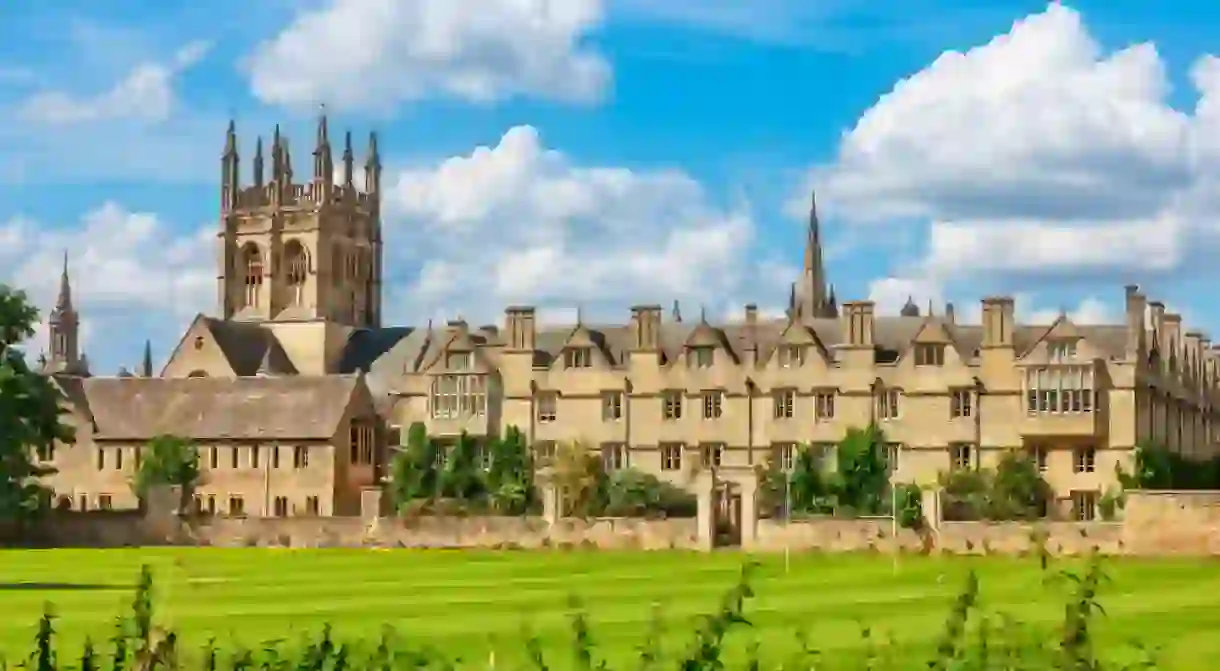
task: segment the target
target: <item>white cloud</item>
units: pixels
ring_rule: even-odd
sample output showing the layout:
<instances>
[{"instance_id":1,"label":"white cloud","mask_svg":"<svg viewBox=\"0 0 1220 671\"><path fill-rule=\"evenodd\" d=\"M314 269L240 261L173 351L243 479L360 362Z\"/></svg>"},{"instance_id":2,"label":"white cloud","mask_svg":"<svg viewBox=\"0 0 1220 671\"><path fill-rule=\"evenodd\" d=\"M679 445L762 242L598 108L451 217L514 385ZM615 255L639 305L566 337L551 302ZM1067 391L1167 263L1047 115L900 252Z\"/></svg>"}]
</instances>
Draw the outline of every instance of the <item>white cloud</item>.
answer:
<instances>
[{"instance_id":1,"label":"white cloud","mask_svg":"<svg viewBox=\"0 0 1220 671\"><path fill-rule=\"evenodd\" d=\"M178 50L168 62L144 62L137 65L111 88L97 95L81 96L62 91L46 90L34 94L21 104L17 113L19 118L26 122L51 125L72 124L118 119L158 122L169 118L177 103L174 88L175 77L201 60L209 51L209 43L193 42Z\"/></svg>"},{"instance_id":2,"label":"white cloud","mask_svg":"<svg viewBox=\"0 0 1220 671\"><path fill-rule=\"evenodd\" d=\"M783 284L772 285L771 273L747 263L754 230L750 216L744 209L716 205L698 182L680 171L634 171L624 168L575 165L565 154L544 148L534 127L522 126L508 130L495 147L481 147L433 166L408 170L387 184L387 216L391 221L389 256L419 271L410 281L410 312L432 316L461 311L467 319L494 319L505 303L529 303L567 309L582 307L593 317L621 319L632 301L656 301L666 306L680 298L687 315L697 315L701 305L713 316L760 284L775 295L784 292Z\"/></svg>"},{"instance_id":3,"label":"white cloud","mask_svg":"<svg viewBox=\"0 0 1220 671\"><path fill-rule=\"evenodd\" d=\"M68 253L74 303L82 318L83 346L87 352L96 345L103 373L113 373L116 356L129 365L141 355L140 344L144 337L154 337L156 343L175 336L195 312L209 311L215 302L214 237L206 227L188 235L174 230L154 214L128 211L119 204L107 202L68 226L52 226L18 217L0 225L0 281L24 289L45 318L36 338L25 347L33 355L46 347L45 314L53 307L58 290L64 252Z\"/></svg>"},{"instance_id":4,"label":"white cloud","mask_svg":"<svg viewBox=\"0 0 1220 671\"><path fill-rule=\"evenodd\" d=\"M1015 23L1010 31L966 52L947 51L922 70L899 82L873 105L844 136L835 161L811 171L824 210L833 221L893 226L930 225L924 257L915 274L931 276L946 287L974 276L1075 277L1121 284L1137 277L1174 272L1220 241L1220 227L1211 221L1220 174L1220 61L1205 55L1194 66L1191 78L1202 96L1192 114L1174 109L1168 101L1170 82L1154 44L1138 44L1107 53L1085 27L1080 13L1054 2L1046 10Z\"/></svg>"},{"instance_id":5,"label":"white cloud","mask_svg":"<svg viewBox=\"0 0 1220 671\"><path fill-rule=\"evenodd\" d=\"M264 102L298 106L325 103L340 108L367 107L386 111L396 104L436 94L483 102L520 94L580 102L600 99L610 79L610 65L584 41L603 19L602 0L329 0L323 8L302 11L282 32L257 48L248 65L254 94Z\"/></svg>"}]
</instances>

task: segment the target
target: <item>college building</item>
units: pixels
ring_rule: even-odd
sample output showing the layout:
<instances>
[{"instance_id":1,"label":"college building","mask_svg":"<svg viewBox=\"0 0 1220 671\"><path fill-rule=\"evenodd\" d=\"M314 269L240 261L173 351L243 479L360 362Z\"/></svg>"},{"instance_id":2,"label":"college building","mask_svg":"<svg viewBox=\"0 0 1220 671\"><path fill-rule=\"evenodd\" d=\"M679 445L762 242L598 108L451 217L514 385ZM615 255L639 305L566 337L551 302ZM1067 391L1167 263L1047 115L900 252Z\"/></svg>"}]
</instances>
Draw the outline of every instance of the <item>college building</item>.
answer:
<instances>
[{"instance_id":1,"label":"college building","mask_svg":"<svg viewBox=\"0 0 1220 671\"><path fill-rule=\"evenodd\" d=\"M1157 443L1190 457L1211 457L1216 451L1217 352L1208 339L1132 285L1125 288L1125 314L1120 324L1076 324L1065 314L1046 324L1018 324L1012 297L981 298L981 323L959 323L953 304L921 308L911 301L897 314L878 314L872 301L838 301L825 273L817 208L811 201L802 272L792 285L785 316L775 319L746 304L735 319L721 321L652 303L623 309L622 322L540 325L534 306L507 306L500 323L391 326L382 324L381 163L375 135L371 135L358 187L350 132L345 135L337 172L326 117L319 119L310 180L295 181L287 141L275 130L265 172L263 142L256 143L252 180L241 180L236 130L230 125L222 157L216 313L194 318L159 372L153 370L148 346L139 373L94 377L78 344L79 317L73 305L66 261L59 299L50 317L50 349L42 364L63 392L78 440L40 456L59 471L48 479L60 505L72 509L135 505L128 485L145 441L165 433L191 438L201 447L205 476L195 503L205 511L249 515L354 514L361 490L383 475L391 446L417 421L439 438L494 436L515 425L543 455L561 441L576 441L598 452L609 469L635 467L682 484L697 467L746 467L777 458L787 465L802 446L811 445L832 464L833 446L848 430L875 423L884 430L895 480L931 483L943 471L992 465L1004 450L1019 449L1034 457L1065 512L1088 518L1137 444Z\"/></svg>"}]
</instances>

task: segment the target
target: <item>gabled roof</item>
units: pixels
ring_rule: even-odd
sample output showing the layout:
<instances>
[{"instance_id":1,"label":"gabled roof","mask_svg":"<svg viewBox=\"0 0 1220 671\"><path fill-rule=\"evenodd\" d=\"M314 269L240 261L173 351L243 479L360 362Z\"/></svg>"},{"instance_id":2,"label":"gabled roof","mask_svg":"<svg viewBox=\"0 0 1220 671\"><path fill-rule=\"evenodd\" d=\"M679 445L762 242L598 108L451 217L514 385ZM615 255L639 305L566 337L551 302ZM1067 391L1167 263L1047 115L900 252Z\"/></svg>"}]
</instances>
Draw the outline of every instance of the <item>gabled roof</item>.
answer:
<instances>
[{"instance_id":1,"label":"gabled roof","mask_svg":"<svg viewBox=\"0 0 1220 671\"><path fill-rule=\"evenodd\" d=\"M328 439L335 434L357 387L364 383L360 375L333 375L315 377L169 378L94 378L84 381L82 392L96 428L95 437L102 439L147 440L163 433L199 439Z\"/></svg>"}]
</instances>

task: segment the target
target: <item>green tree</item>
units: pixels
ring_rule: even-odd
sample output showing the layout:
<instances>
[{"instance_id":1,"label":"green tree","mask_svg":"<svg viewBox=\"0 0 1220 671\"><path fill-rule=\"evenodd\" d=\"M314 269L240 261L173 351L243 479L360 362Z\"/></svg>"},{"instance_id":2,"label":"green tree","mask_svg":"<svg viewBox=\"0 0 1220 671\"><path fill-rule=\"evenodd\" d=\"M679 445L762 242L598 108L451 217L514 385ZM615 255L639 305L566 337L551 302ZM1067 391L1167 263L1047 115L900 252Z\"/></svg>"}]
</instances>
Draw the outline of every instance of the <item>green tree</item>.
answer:
<instances>
[{"instance_id":1,"label":"green tree","mask_svg":"<svg viewBox=\"0 0 1220 671\"><path fill-rule=\"evenodd\" d=\"M440 490L443 496L466 501L479 498L484 492L482 475L481 450L478 442L471 436L463 431L450 453L440 477Z\"/></svg>"},{"instance_id":2,"label":"green tree","mask_svg":"<svg viewBox=\"0 0 1220 671\"><path fill-rule=\"evenodd\" d=\"M831 483L838 506L846 507L863 514L879 514L889 505L886 500L889 486L889 477L885 447L885 436L879 427L871 425L865 429L850 428L838 446L837 455L838 468Z\"/></svg>"},{"instance_id":3,"label":"green tree","mask_svg":"<svg viewBox=\"0 0 1220 671\"><path fill-rule=\"evenodd\" d=\"M34 325L38 323L38 314L23 292L0 284L0 521L21 524L38 514L50 493L41 483L40 478L55 471L35 462L34 457L38 452L51 453L56 442L71 443L74 439L72 429L61 422L60 392L48 378L29 368L18 345L34 334Z\"/></svg>"},{"instance_id":4,"label":"green tree","mask_svg":"<svg viewBox=\"0 0 1220 671\"><path fill-rule=\"evenodd\" d=\"M822 467L820 456L812 446L805 445L796 453L787 493L790 500L791 512L798 513L816 513L825 512L830 506L831 491Z\"/></svg>"},{"instance_id":5,"label":"green tree","mask_svg":"<svg viewBox=\"0 0 1220 671\"><path fill-rule=\"evenodd\" d=\"M505 514L522 514L535 501L534 482L534 466L531 454L523 434L516 426L509 426L503 437L496 439L489 439L487 446L490 456L490 464L485 476L485 489L489 495L494 509Z\"/></svg>"},{"instance_id":6,"label":"green tree","mask_svg":"<svg viewBox=\"0 0 1220 671\"><path fill-rule=\"evenodd\" d=\"M604 510L605 503L607 476L601 459L589 450L588 446L578 441L557 444L555 455L551 464L553 481L558 490L561 504L561 512L562 516L585 517L596 516Z\"/></svg>"},{"instance_id":7,"label":"green tree","mask_svg":"<svg viewBox=\"0 0 1220 671\"><path fill-rule=\"evenodd\" d=\"M994 520L1004 520L1009 521L1038 519L1044 516L1051 496L1051 490L1048 484L1041 476L1034 460L1027 455L1015 450L1008 450L1001 457L991 477L991 484L988 500L988 518Z\"/></svg>"},{"instance_id":8,"label":"green tree","mask_svg":"<svg viewBox=\"0 0 1220 671\"><path fill-rule=\"evenodd\" d=\"M411 501L432 498L438 492L438 475L436 466L439 447L429 438L425 425L419 421L409 426L406 445L394 455L391 465L391 491L396 507L400 508Z\"/></svg>"},{"instance_id":9,"label":"green tree","mask_svg":"<svg viewBox=\"0 0 1220 671\"><path fill-rule=\"evenodd\" d=\"M150 488L157 486L178 486L181 492L180 510L186 510L195 490L203 477L198 449L192 441L181 437L170 435L162 435L153 438L144 448L140 465L132 480L132 490L143 503L146 499Z\"/></svg>"}]
</instances>

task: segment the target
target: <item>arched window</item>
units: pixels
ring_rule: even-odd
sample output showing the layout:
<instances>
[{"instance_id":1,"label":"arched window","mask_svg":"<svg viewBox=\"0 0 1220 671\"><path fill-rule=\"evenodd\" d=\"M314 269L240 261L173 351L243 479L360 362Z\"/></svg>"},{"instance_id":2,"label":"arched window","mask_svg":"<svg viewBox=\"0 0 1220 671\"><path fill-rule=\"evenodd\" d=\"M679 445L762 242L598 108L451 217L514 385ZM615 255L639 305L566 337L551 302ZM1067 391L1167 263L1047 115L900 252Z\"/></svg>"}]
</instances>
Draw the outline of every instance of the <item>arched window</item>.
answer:
<instances>
[{"instance_id":1,"label":"arched window","mask_svg":"<svg viewBox=\"0 0 1220 671\"><path fill-rule=\"evenodd\" d=\"M242 259L244 271L244 286L243 307L254 307L258 305L263 281L264 267L262 256L257 246L253 243L248 243L242 249Z\"/></svg>"},{"instance_id":2,"label":"arched window","mask_svg":"<svg viewBox=\"0 0 1220 671\"><path fill-rule=\"evenodd\" d=\"M307 253L303 245L298 240L290 240L285 247L285 259L287 271L287 280L290 304L294 306L302 306L305 302L305 284L308 271L309 262Z\"/></svg>"},{"instance_id":3,"label":"arched window","mask_svg":"<svg viewBox=\"0 0 1220 671\"><path fill-rule=\"evenodd\" d=\"M188 374L188 378L203 378L208 377L207 372L200 370L193 370Z\"/></svg>"}]
</instances>

